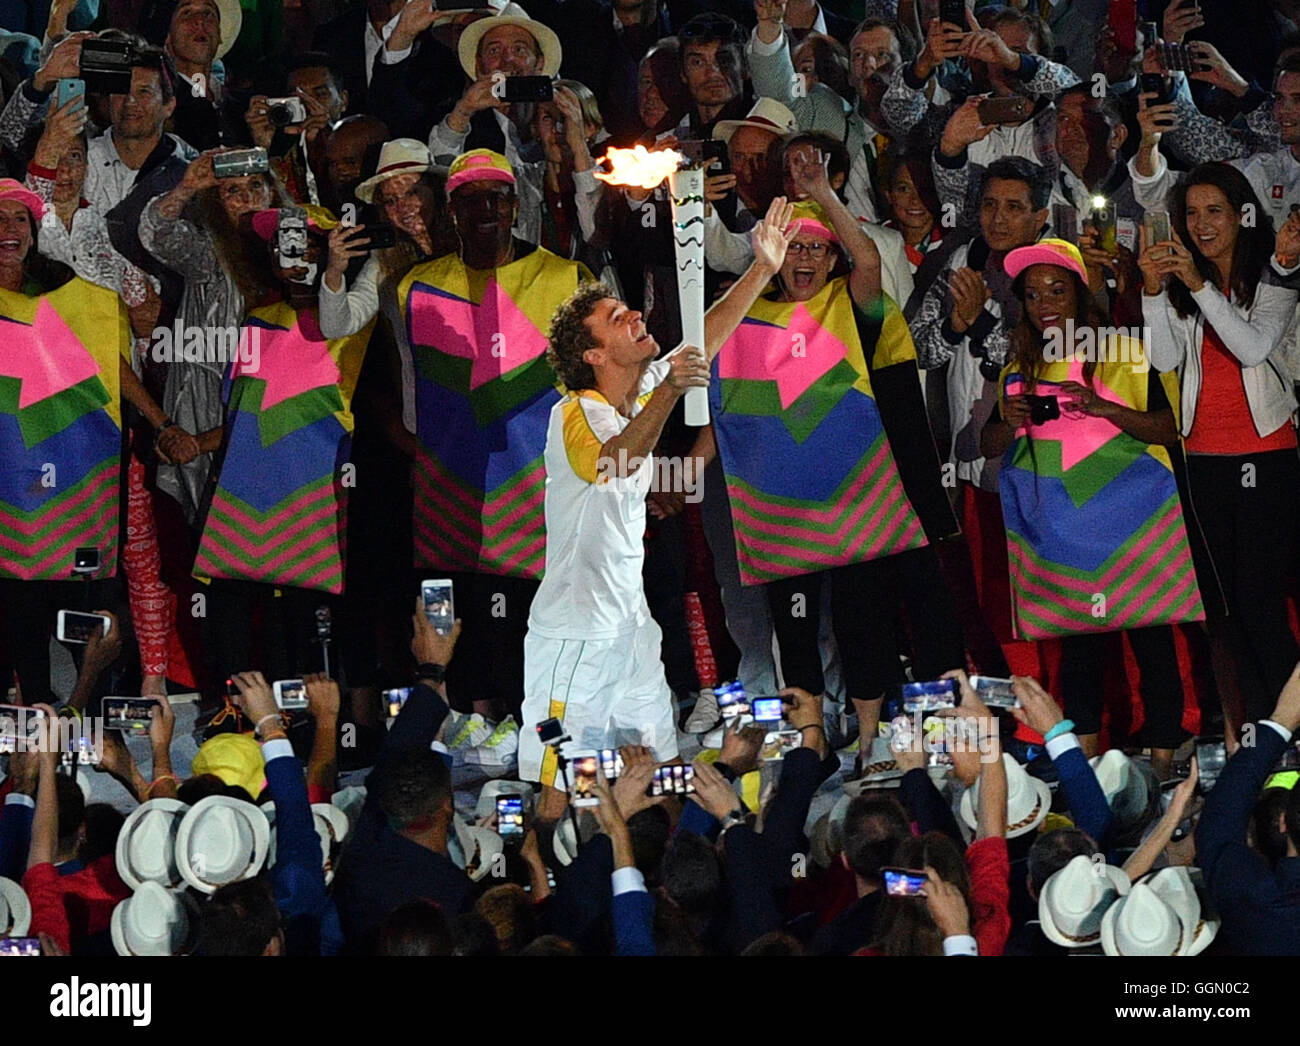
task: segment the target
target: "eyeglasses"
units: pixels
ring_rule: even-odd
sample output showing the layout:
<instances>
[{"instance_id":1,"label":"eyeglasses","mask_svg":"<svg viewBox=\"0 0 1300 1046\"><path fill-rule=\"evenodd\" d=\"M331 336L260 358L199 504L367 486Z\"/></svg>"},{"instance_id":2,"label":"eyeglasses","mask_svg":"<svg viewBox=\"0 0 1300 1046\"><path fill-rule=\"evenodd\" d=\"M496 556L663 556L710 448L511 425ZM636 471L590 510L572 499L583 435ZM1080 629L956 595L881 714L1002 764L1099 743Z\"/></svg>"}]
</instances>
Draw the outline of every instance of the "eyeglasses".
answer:
<instances>
[{"instance_id":1,"label":"eyeglasses","mask_svg":"<svg viewBox=\"0 0 1300 1046\"><path fill-rule=\"evenodd\" d=\"M791 255L798 256L805 253L813 259L818 260L825 258L830 248L828 243L818 241L808 244L796 242L789 243L787 251Z\"/></svg>"}]
</instances>

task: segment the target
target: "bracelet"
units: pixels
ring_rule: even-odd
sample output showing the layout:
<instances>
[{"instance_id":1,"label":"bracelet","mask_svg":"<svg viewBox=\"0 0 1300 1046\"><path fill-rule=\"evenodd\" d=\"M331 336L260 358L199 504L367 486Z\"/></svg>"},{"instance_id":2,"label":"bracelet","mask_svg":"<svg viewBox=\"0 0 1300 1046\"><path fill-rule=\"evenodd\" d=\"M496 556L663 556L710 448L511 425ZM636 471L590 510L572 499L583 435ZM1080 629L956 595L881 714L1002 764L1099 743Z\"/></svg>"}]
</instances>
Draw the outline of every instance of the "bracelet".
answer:
<instances>
[{"instance_id":1,"label":"bracelet","mask_svg":"<svg viewBox=\"0 0 1300 1046\"><path fill-rule=\"evenodd\" d=\"M255 736L260 738L262 725L269 720L280 720L280 713L272 713L262 717L254 727L254 731Z\"/></svg>"},{"instance_id":2,"label":"bracelet","mask_svg":"<svg viewBox=\"0 0 1300 1046\"><path fill-rule=\"evenodd\" d=\"M1047 733L1043 735L1045 742L1049 741L1060 735L1071 732L1075 729L1075 723L1071 720L1067 718L1062 720L1052 727Z\"/></svg>"},{"instance_id":3,"label":"bracelet","mask_svg":"<svg viewBox=\"0 0 1300 1046\"><path fill-rule=\"evenodd\" d=\"M800 732L809 729L816 729L820 730L825 733L824 725L820 724L810 724L803 727L799 728Z\"/></svg>"},{"instance_id":4,"label":"bracelet","mask_svg":"<svg viewBox=\"0 0 1300 1046\"><path fill-rule=\"evenodd\" d=\"M145 795L149 796L157 785L165 781L169 780L179 787L180 780L175 774L167 773L158 776L146 787Z\"/></svg>"},{"instance_id":5,"label":"bracelet","mask_svg":"<svg viewBox=\"0 0 1300 1046\"><path fill-rule=\"evenodd\" d=\"M446 666L435 663L422 663L417 666L416 675L416 680L425 679L431 679L437 684L442 684L445 678Z\"/></svg>"}]
</instances>

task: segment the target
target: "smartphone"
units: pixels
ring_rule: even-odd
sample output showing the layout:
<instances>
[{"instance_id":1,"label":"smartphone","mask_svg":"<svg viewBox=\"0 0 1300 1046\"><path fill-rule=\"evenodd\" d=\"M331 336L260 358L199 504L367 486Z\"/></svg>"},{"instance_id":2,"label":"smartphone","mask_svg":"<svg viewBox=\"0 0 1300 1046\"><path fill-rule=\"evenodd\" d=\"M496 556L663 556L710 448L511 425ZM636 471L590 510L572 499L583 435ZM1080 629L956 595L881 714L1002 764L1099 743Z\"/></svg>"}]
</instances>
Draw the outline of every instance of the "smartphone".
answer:
<instances>
[{"instance_id":1,"label":"smartphone","mask_svg":"<svg viewBox=\"0 0 1300 1046\"><path fill-rule=\"evenodd\" d=\"M661 766L656 768L649 790L650 796L673 795L685 795L694 794L693 767L680 764L669 766Z\"/></svg>"},{"instance_id":2,"label":"smartphone","mask_svg":"<svg viewBox=\"0 0 1300 1046\"><path fill-rule=\"evenodd\" d=\"M250 148L221 151L212 157L213 175L218 179L244 176L269 172L269 159L266 150L261 148Z\"/></svg>"},{"instance_id":3,"label":"smartphone","mask_svg":"<svg viewBox=\"0 0 1300 1046\"><path fill-rule=\"evenodd\" d=\"M364 231L367 242L367 250L372 251L391 248L396 245L396 231L393 225L385 223L376 223L367 225Z\"/></svg>"},{"instance_id":4,"label":"smartphone","mask_svg":"<svg viewBox=\"0 0 1300 1046\"><path fill-rule=\"evenodd\" d=\"M1198 768L1198 792L1203 795L1209 792L1217 782L1218 777L1226 764L1227 757L1224 736L1203 736L1196 739L1196 756Z\"/></svg>"},{"instance_id":5,"label":"smartphone","mask_svg":"<svg viewBox=\"0 0 1300 1046\"><path fill-rule=\"evenodd\" d=\"M511 103L533 103L551 101L554 96L554 81L548 76L507 76L502 83L499 96L503 101Z\"/></svg>"},{"instance_id":6,"label":"smartphone","mask_svg":"<svg viewBox=\"0 0 1300 1046\"><path fill-rule=\"evenodd\" d=\"M928 877L925 872L900 868L882 868L881 873L884 881L885 893L890 896L912 897L921 895L922 891L928 882Z\"/></svg>"},{"instance_id":7,"label":"smartphone","mask_svg":"<svg viewBox=\"0 0 1300 1046\"><path fill-rule=\"evenodd\" d=\"M123 697L105 696L101 706L105 728L137 734L149 733L152 709L158 705L157 700L149 698Z\"/></svg>"},{"instance_id":8,"label":"smartphone","mask_svg":"<svg viewBox=\"0 0 1300 1046\"><path fill-rule=\"evenodd\" d=\"M602 749L599 753L599 759L603 776L607 782L612 782L623 774L624 766L621 755L617 749Z\"/></svg>"},{"instance_id":9,"label":"smartphone","mask_svg":"<svg viewBox=\"0 0 1300 1046\"><path fill-rule=\"evenodd\" d=\"M421 582L421 595L425 616L439 634L446 635L451 634L454 624L453 582L449 579L426 579Z\"/></svg>"},{"instance_id":10,"label":"smartphone","mask_svg":"<svg viewBox=\"0 0 1300 1046\"><path fill-rule=\"evenodd\" d=\"M1029 402L1030 410L1030 420L1033 425L1043 425L1050 421L1059 419L1061 415L1058 397L1052 396L1030 395L1026 397Z\"/></svg>"},{"instance_id":11,"label":"smartphone","mask_svg":"<svg viewBox=\"0 0 1300 1046\"><path fill-rule=\"evenodd\" d=\"M919 711L925 712L943 708L956 707L959 702L960 694L957 681L952 679L905 683L900 685L900 695L903 712L909 714Z\"/></svg>"},{"instance_id":12,"label":"smartphone","mask_svg":"<svg viewBox=\"0 0 1300 1046\"><path fill-rule=\"evenodd\" d=\"M748 698L739 682L723 683L715 688L715 695L722 718L729 721L751 713L751 706Z\"/></svg>"},{"instance_id":13,"label":"smartphone","mask_svg":"<svg viewBox=\"0 0 1300 1046\"><path fill-rule=\"evenodd\" d=\"M985 126L994 125L1017 124L1029 118L1032 107L1031 100L1019 94L1007 97L993 97L980 100L977 110L980 122Z\"/></svg>"},{"instance_id":14,"label":"smartphone","mask_svg":"<svg viewBox=\"0 0 1300 1046\"><path fill-rule=\"evenodd\" d=\"M287 269L294 268L301 264L305 266L308 246L308 237L305 213L281 212L277 227L277 250L280 266Z\"/></svg>"},{"instance_id":15,"label":"smartphone","mask_svg":"<svg viewBox=\"0 0 1300 1046\"><path fill-rule=\"evenodd\" d=\"M37 739L45 713L41 710L17 705L0 705L0 753L14 752L20 750L29 750L28 741Z\"/></svg>"},{"instance_id":16,"label":"smartphone","mask_svg":"<svg viewBox=\"0 0 1300 1046\"><path fill-rule=\"evenodd\" d=\"M1161 783L1161 790L1162 814L1167 812L1172 801L1174 791L1185 779L1175 779ZM1193 824L1193 819L1189 817L1179 823L1171 837L1171 841L1176 842L1180 841L1192 832Z\"/></svg>"},{"instance_id":17,"label":"smartphone","mask_svg":"<svg viewBox=\"0 0 1300 1046\"><path fill-rule=\"evenodd\" d=\"M1021 707L1019 699L1015 696L1012 686L1012 680L1002 678L973 675L968 678L972 688L981 701L988 707L1009 709Z\"/></svg>"},{"instance_id":18,"label":"smartphone","mask_svg":"<svg viewBox=\"0 0 1300 1046\"><path fill-rule=\"evenodd\" d=\"M1173 72L1178 71L1187 72L1192 71L1199 65L1193 57L1187 44L1180 43L1176 44L1166 42L1159 45L1158 51L1161 67L1164 72Z\"/></svg>"},{"instance_id":19,"label":"smartphone","mask_svg":"<svg viewBox=\"0 0 1300 1046\"><path fill-rule=\"evenodd\" d=\"M409 687L387 689L383 691L383 698L389 719L394 719L399 715L413 688Z\"/></svg>"},{"instance_id":20,"label":"smartphone","mask_svg":"<svg viewBox=\"0 0 1300 1046\"><path fill-rule=\"evenodd\" d=\"M1058 237L1072 243L1078 243L1078 213L1076 208L1069 204L1052 204L1052 225Z\"/></svg>"},{"instance_id":21,"label":"smartphone","mask_svg":"<svg viewBox=\"0 0 1300 1046\"><path fill-rule=\"evenodd\" d=\"M496 797L497 833L508 842L521 840L524 833L524 821L523 798L518 794L501 794Z\"/></svg>"},{"instance_id":22,"label":"smartphone","mask_svg":"<svg viewBox=\"0 0 1300 1046\"><path fill-rule=\"evenodd\" d=\"M969 28L966 17L966 5L965 0L940 0L940 19L965 31Z\"/></svg>"},{"instance_id":23,"label":"smartphone","mask_svg":"<svg viewBox=\"0 0 1300 1046\"><path fill-rule=\"evenodd\" d=\"M104 637L110 632L111 620L107 615L92 613L85 613L68 610L59 610L57 617L56 638L62 642L78 644L86 644L97 629Z\"/></svg>"},{"instance_id":24,"label":"smartphone","mask_svg":"<svg viewBox=\"0 0 1300 1046\"><path fill-rule=\"evenodd\" d=\"M1101 197L1095 197L1092 202L1092 210L1087 222L1095 227L1097 235L1097 247L1112 255L1118 250L1117 235L1117 215L1114 201Z\"/></svg>"},{"instance_id":25,"label":"smartphone","mask_svg":"<svg viewBox=\"0 0 1300 1046\"><path fill-rule=\"evenodd\" d=\"M778 761L801 744L802 736L801 731L790 729L770 732L766 735L761 753L762 761Z\"/></svg>"},{"instance_id":26,"label":"smartphone","mask_svg":"<svg viewBox=\"0 0 1300 1046\"><path fill-rule=\"evenodd\" d=\"M126 94L130 92L132 75L132 64L135 59L135 48L128 42L90 37L82 41L79 63L79 76L84 81L87 91L98 94Z\"/></svg>"},{"instance_id":27,"label":"smartphone","mask_svg":"<svg viewBox=\"0 0 1300 1046\"><path fill-rule=\"evenodd\" d=\"M1162 74L1141 72L1139 76L1139 91L1143 94L1155 94L1155 98L1148 103L1152 105L1165 104L1173 99L1173 85Z\"/></svg>"},{"instance_id":28,"label":"smartphone","mask_svg":"<svg viewBox=\"0 0 1300 1046\"><path fill-rule=\"evenodd\" d=\"M1124 54L1134 54L1138 51L1137 32L1137 0L1109 0L1108 23L1113 32L1117 49Z\"/></svg>"},{"instance_id":29,"label":"smartphone","mask_svg":"<svg viewBox=\"0 0 1300 1046\"><path fill-rule=\"evenodd\" d=\"M1147 211L1144 216L1144 226L1147 244L1148 246L1167 241L1172 239L1170 216L1167 211Z\"/></svg>"},{"instance_id":30,"label":"smartphone","mask_svg":"<svg viewBox=\"0 0 1300 1046\"><path fill-rule=\"evenodd\" d=\"M85 81L78 78L61 78L56 82L55 108L61 108L72 100L79 100L80 104L71 110L76 113L85 107Z\"/></svg>"},{"instance_id":31,"label":"smartphone","mask_svg":"<svg viewBox=\"0 0 1300 1046\"><path fill-rule=\"evenodd\" d=\"M714 139L686 139L678 142L677 149L689 164L703 168L707 177L730 173L730 169L727 143Z\"/></svg>"},{"instance_id":32,"label":"smartphone","mask_svg":"<svg viewBox=\"0 0 1300 1046\"><path fill-rule=\"evenodd\" d=\"M5 937L0 939L0 957L7 956L21 956L28 957L41 955L41 945L38 937Z\"/></svg>"},{"instance_id":33,"label":"smartphone","mask_svg":"<svg viewBox=\"0 0 1300 1046\"><path fill-rule=\"evenodd\" d=\"M577 752L568 759L572 774L572 787L571 800L575 808L599 806L600 799L594 794L594 788L597 782L598 757L596 752L589 750Z\"/></svg>"},{"instance_id":34,"label":"smartphone","mask_svg":"<svg viewBox=\"0 0 1300 1046\"><path fill-rule=\"evenodd\" d=\"M309 704L303 680L298 679L278 680L273 683L273 692L277 707L282 710L290 710L307 709Z\"/></svg>"},{"instance_id":35,"label":"smartphone","mask_svg":"<svg viewBox=\"0 0 1300 1046\"><path fill-rule=\"evenodd\" d=\"M755 722L778 722L782 719L783 703L780 697L756 698L751 699L752 714Z\"/></svg>"}]
</instances>

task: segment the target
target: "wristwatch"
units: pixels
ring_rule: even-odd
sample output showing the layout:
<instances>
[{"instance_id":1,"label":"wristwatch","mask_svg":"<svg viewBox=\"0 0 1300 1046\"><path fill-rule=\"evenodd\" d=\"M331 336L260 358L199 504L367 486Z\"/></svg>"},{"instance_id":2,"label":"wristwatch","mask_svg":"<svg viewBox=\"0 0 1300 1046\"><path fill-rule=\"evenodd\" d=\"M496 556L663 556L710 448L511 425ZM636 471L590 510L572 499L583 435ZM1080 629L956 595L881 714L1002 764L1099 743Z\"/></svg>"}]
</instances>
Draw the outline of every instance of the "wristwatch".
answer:
<instances>
[{"instance_id":1,"label":"wristwatch","mask_svg":"<svg viewBox=\"0 0 1300 1046\"><path fill-rule=\"evenodd\" d=\"M747 815L745 811L737 807L723 819L720 835L724 833L736 825L745 823Z\"/></svg>"},{"instance_id":2,"label":"wristwatch","mask_svg":"<svg viewBox=\"0 0 1300 1046\"><path fill-rule=\"evenodd\" d=\"M434 663L422 663L417 666L416 680L428 679L432 680L435 684L442 684L445 677L446 666Z\"/></svg>"}]
</instances>

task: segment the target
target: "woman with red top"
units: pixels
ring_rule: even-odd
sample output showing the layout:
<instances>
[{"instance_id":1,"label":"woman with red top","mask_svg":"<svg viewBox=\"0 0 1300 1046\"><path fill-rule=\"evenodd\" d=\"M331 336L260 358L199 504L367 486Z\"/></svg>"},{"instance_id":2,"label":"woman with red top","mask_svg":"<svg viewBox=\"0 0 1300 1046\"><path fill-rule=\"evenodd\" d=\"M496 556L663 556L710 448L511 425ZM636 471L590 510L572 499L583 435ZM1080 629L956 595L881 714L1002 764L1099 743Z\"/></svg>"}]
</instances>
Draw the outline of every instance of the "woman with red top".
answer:
<instances>
[{"instance_id":1,"label":"woman with red top","mask_svg":"<svg viewBox=\"0 0 1300 1046\"><path fill-rule=\"evenodd\" d=\"M1263 717L1297 662L1297 645L1288 624L1285 602L1300 492L1300 464L1291 416L1297 404L1281 355L1283 335L1294 309L1298 293L1264 282L1275 240L1262 206L1244 175L1226 163L1209 163L1196 167L1170 196L1174 240L1145 245L1139 260L1143 278L1143 318L1150 332L1149 359L1159 371L1178 370L1181 388L1181 432L1186 450L1191 501L1213 563L1197 563L1202 591L1223 585L1228 615L1211 614L1209 625L1220 689L1231 692L1234 681L1244 702L1246 722Z\"/></svg>"},{"instance_id":2,"label":"woman with red top","mask_svg":"<svg viewBox=\"0 0 1300 1046\"><path fill-rule=\"evenodd\" d=\"M897 896L887 890L876 925L873 946L856 954L879 955L1001 955L1010 933L1009 897L1010 861L1006 842L1008 782L994 715L979 699L961 670L945 674L959 680L962 698L958 708L940 710L937 714L954 720L948 736L965 737L961 744L950 745L957 775L972 787L977 781L975 838L963 855L950 837L937 831L904 840L895 852L894 865L926 873L928 881L921 896Z\"/></svg>"}]
</instances>

